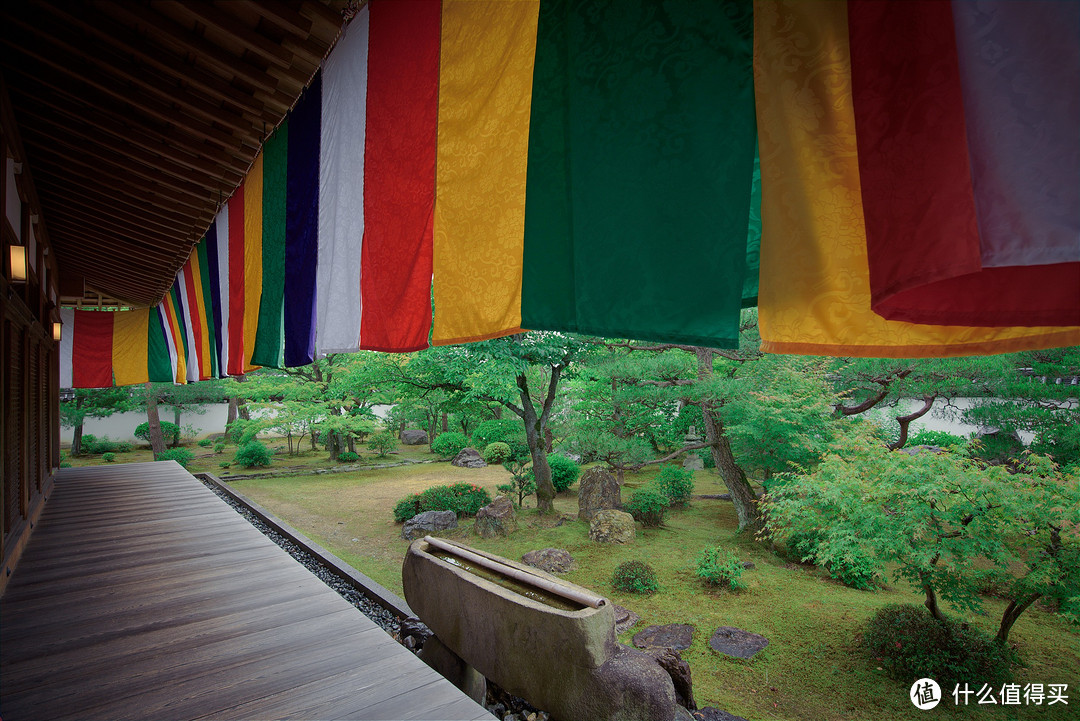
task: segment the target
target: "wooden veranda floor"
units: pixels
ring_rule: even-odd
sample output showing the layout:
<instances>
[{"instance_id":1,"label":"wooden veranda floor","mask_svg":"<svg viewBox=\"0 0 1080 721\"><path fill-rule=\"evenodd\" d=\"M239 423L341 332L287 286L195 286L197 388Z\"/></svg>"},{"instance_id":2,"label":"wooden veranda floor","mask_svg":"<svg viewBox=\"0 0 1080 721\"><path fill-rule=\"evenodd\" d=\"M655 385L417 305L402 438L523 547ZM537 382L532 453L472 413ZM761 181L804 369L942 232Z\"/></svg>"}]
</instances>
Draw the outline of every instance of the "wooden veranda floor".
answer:
<instances>
[{"instance_id":1,"label":"wooden veranda floor","mask_svg":"<svg viewBox=\"0 0 1080 721\"><path fill-rule=\"evenodd\" d=\"M487 712L430 669L258 531L173 461L61 470L53 493L0 602L0 715L5 721L59 719L491 719Z\"/></svg>"}]
</instances>

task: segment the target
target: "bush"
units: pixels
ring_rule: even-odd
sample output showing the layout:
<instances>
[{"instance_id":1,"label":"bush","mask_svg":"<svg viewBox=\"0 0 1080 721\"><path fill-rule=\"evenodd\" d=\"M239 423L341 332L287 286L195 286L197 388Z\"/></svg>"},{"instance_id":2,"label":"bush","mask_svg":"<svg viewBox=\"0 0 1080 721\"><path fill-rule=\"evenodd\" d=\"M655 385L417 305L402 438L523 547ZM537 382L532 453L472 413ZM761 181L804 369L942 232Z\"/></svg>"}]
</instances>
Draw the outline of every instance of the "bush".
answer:
<instances>
[{"instance_id":1,"label":"bush","mask_svg":"<svg viewBox=\"0 0 1080 721\"><path fill-rule=\"evenodd\" d=\"M484 489L473 484L458 483L451 485L434 486L418 494L413 494L402 499L394 506L393 514L396 522L403 522L420 513L432 510L452 510L459 516L472 516L482 507L491 503L490 494Z\"/></svg>"},{"instance_id":2,"label":"bush","mask_svg":"<svg viewBox=\"0 0 1080 721\"><path fill-rule=\"evenodd\" d=\"M719 587L726 587L732 590L740 590L746 588L741 579L743 566L737 555L732 551L724 552L719 546L705 548L697 558L696 575L704 581L707 585Z\"/></svg>"},{"instance_id":3,"label":"bush","mask_svg":"<svg viewBox=\"0 0 1080 721\"><path fill-rule=\"evenodd\" d=\"M485 462L490 465L501 464L512 457L512 452L510 446L503 442L494 442L489 444L484 448L483 455Z\"/></svg>"},{"instance_id":4,"label":"bush","mask_svg":"<svg viewBox=\"0 0 1080 721\"><path fill-rule=\"evenodd\" d=\"M346 463L354 463L359 460L360 456L356 453L351 451L346 451L338 454L338 461Z\"/></svg>"},{"instance_id":5,"label":"bush","mask_svg":"<svg viewBox=\"0 0 1080 721\"><path fill-rule=\"evenodd\" d=\"M879 581L882 575L879 563L862 551L857 543L851 543L839 560L835 560L825 565L831 577L847 586L860 590L873 590L879 586ZM786 541L788 556L799 562L811 562L817 564L817 547L825 538L824 532L819 531L793 533Z\"/></svg>"},{"instance_id":6,"label":"bush","mask_svg":"<svg viewBox=\"0 0 1080 721\"><path fill-rule=\"evenodd\" d=\"M162 451L155 460L160 461L174 460L183 467L186 468L190 462L194 459L194 454L186 448L175 448Z\"/></svg>"},{"instance_id":7,"label":"bush","mask_svg":"<svg viewBox=\"0 0 1080 721\"><path fill-rule=\"evenodd\" d=\"M102 460L110 463L115 461L115 453L111 452L106 452L102 454Z\"/></svg>"},{"instance_id":8,"label":"bush","mask_svg":"<svg viewBox=\"0 0 1080 721\"><path fill-rule=\"evenodd\" d=\"M497 442L506 443L510 448L514 458L525 458L529 456L529 452L522 423L515 419L490 419L480 423L472 433L472 438L477 447L486 447L492 443Z\"/></svg>"},{"instance_id":9,"label":"bush","mask_svg":"<svg viewBox=\"0 0 1080 721\"><path fill-rule=\"evenodd\" d=\"M201 447L211 447L213 444L213 440L209 438L204 438L197 441L197 445Z\"/></svg>"},{"instance_id":10,"label":"bush","mask_svg":"<svg viewBox=\"0 0 1080 721\"><path fill-rule=\"evenodd\" d=\"M107 438L103 438L95 441L90 446L84 445L84 452L88 452L94 454L115 453L118 445L117 443L112 441Z\"/></svg>"},{"instance_id":11,"label":"bush","mask_svg":"<svg viewBox=\"0 0 1080 721\"><path fill-rule=\"evenodd\" d=\"M665 464L660 470L654 481L660 492L668 498L671 506L683 506L692 498L694 487L693 472L672 464Z\"/></svg>"},{"instance_id":12,"label":"bush","mask_svg":"<svg viewBox=\"0 0 1080 721\"><path fill-rule=\"evenodd\" d=\"M658 491L647 488L634 492L630 500L625 506L625 510L631 514L635 520L639 521L646 527L660 527L663 523L664 515L669 505L669 501L667 497Z\"/></svg>"},{"instance_id":13,"label":"bush","mask_svg":"<svg viewBox=\"0 0 1080 721\"><path fill-rule=\"evenodd\" d=\"M966 438L946 432L927 429L922 429L914 433L910 434L906 442L906 446L915 446L919 445L934 446L945 448L958 448L963 446L968 442Z\"/></svg>"},{"instance_id":14,"label":"bush","mask_svg":"<svg viewBox=\"0 0 1080 721\"><path fill-rule=\"evenodd\" d=\"M227 468L231 467L231 462L223 460L218 463L219 467L223 469L227 469Z\"/></svg>"},{"instance_id":15,"label":"bush","mask_svg":"<svg viewBox=\"0 0 1080 721\"><path fill-rule=\"evenodd\" d=\"M132 451L133 447L131 443L125 442L117 442L114 448L114 452L119 453L127 453Z\"/></svg>"},{"instance_id":16,"label":"bush","mask_svg":"<svg viewBox=\"0 0 1080 721\"><path fill-rule=\"evenodd\" d=\"M81 447L85 453L87 449L93 446L97 443L97 439L95 435L86 433L84 433L81 438Z\"/></svg>"},{"instance_id":17,"label":"bush","mask_svg":"<svg viewBox=\"0 0 1080 721\"><path fill-rule=\"evenodd\" d=\"M73 467L71 463L67 461L61 461L59 465L60 468L68 468Z\"/></svg>"},{"instance_id":18,"label":"bush","mask_svg":"<svg viewBox=\"0 0 1080 721\"><path fill-rule=\"evenodd\" d=\"M431 445L432 452L443 458L451 458L456 457L461 450L468 446L468 440L466 436L459 432L447 432L438 435Z\"/></svg>"},{"instance_id":19,"label":"bush","mask_svg":"<svg viewBox=\"0 0 1080 721\"><path fill-rule=\"evenodd\" d=\"M387 431L383 431L372 434L368 441L367 446L369 449L376 453L378 457L384 457L391 452L397 447L397 440L391 432Z\"/></svg>"},{"instance_id":20,"label":"bush","mask_svg":"<svg viewBox=\"0 0 1080 721\"><path fill-rule=\"evenodd\" d=\"M930 616L926 609L913 605L890 605L879 610L869 622L862 638L866 646L891 677L907 682L924 677L933 678L944 688L966 683L975 688L985 684L996 686L1008 681L1011 675L1011 664L1018 660L1009 649L996 643L988 636L968 626L950 621L943 623Z\"/></svg>"},{"instance_id":21,"label":"bush","mask_svg":"<svg viewBox=\"0 0 1080 721\"><path fill-rule=\"evenodd\" d=\"M264 444L258 441L252 440L240 447L237 452L234 458L234 462L246 468L259 467L265 467L271 465L272 454L268 447Z\"/></svg>"},{"instance_id":22,"label":"bush","mask_svg":"<svg viewBox=\"0 0 1080 721\"><path fill-rule=\"evenodd\" d=\"M216 454L221 454L225 450L226 446L224 442L218 442L213 445L213 452Z\"/></svg>"},{"instance_id":23,"label":"bush","mask_svg":"<svg viewBox=\"0 0 1080 721\"><path fill-rule=\"evenodd\" d=\"M660 589L654 569L646 563L639 561L627 561L622 563L616 568L611 580L612 586L617 590L633 593L650 594Z\"/></svg>"},{"instance_id":24,"label":"bush","mask_svg":"<svg viewBox=\"0 0 1080 721\"><path fill-rule=\"evenodd\" d=\"M570 486L577 481L581 473L581 466L565 456L554 454L548 456L547 460L551 469L552 482L556 492L563 492L569 489Z\"/></svg>"},{"instance_id":25,"label":"bush","mask_svg":"<svg viewBox=\"0 0 1080 721\"><path fill-rule=\"evenodd\" d=\"M166 421L160 421L161 430L166 443L171 443L172 439L179 433L179 428L176 424ZM133 434L133 436L150 444L149 426L149 422L143 422L137 426Z\"/></svg>"}]
</instances>

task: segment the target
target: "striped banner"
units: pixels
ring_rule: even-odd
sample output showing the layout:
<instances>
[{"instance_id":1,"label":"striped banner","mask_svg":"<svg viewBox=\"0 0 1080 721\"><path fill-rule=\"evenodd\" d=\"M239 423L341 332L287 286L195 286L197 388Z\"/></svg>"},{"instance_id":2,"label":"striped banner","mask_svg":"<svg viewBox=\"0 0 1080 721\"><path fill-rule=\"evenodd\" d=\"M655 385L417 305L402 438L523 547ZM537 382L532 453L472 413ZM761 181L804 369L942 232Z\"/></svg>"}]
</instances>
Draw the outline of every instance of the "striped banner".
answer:
<instances>
[{"instance_id":1,"label":"striped banner","mask_svg":"<svg viewBox=\"0 0 1080 721\"><path fill-rule=\"evenodd\" d=\"M625 0L611 13L597 0L419 0L410 3L373 0L362 7L295 107L268 139L243 183L221 208L156 310L115 324L79 312L65 321L63 378L83 387L153 375L183 382L308 363L318 355L364 349L401 352L497 337L531 328L720 347L737 345L740 308L758 306L763 349L770 352L898 357L982 354L1080 344L1080 38L1080 4L1060 2L901 2ZM113 349L146 338L146 353Z\"/></svg>"}]
</instances>

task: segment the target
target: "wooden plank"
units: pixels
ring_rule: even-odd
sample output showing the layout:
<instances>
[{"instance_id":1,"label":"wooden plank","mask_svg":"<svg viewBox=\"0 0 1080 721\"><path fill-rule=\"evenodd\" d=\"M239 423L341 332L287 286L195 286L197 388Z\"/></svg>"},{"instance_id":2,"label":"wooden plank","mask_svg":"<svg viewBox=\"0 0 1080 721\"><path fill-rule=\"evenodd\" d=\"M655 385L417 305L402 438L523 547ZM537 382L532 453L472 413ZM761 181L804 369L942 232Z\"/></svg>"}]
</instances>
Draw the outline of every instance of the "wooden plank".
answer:
<instances>
[{"instance_id":1,"label":"wooden plank","mask_svg":"<svg viewBox=\"0 0 1080 721\"><path fill-rule=\"evenodd\" d=\"M20 719L341 718L490 718L482 709L437 675L245 521L176 464L148 463L105 468L64 469L22 560L0 602L0 712L7 721Z\"/></svg>"}]
</instances>

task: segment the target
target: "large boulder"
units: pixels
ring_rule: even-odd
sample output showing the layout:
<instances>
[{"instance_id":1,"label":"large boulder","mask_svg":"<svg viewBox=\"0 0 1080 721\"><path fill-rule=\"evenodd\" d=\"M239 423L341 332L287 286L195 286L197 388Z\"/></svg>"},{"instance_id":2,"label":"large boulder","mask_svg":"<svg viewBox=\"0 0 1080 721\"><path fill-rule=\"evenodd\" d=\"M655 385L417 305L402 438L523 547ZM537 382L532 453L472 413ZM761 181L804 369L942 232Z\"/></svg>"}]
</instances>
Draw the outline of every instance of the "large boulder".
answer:
<instances>
[{"instance_id":1,"label":"large boulder","mask_svg":"<svg viewBox=\"0 0 1080 721\"><path fill-rule=\"evenodd\" d=\"M508 535L517 529L517 523L512 502L508 496L498 496L492 503L479 509L475 518L475 530L482 538L491 538Z\"/></svg>"},{"instance_id":2,"label":"large boulder","mask_svg":"<svg viewBox=\"0 0 1080 721\"><path fill-rule=\"evenodd\" d=\"M582 520L591 521L596 513L602 510L621 509L621 489L616 478L608 470L598 467L594 467L584 472L579 483L579 509L578 518Z\"/></svg>"},{"instance_id":3,"label":"large boulder","mask_svg":"<svg viewBox=\"0 0 1080 721\"><path fill-rule=\"evenodd\" d=\"M402 537L407 540L415 540L431 533L457 528L458 524L457 517L454 511L428 511L418 514L411 519L406 521L402 529Z\"/></svg>"},{"instance_id":4,"label":"large boulder","mask_svg":"<svg viewBox=\"0 0 1080 721\"><path fill-rule=\"evenodd\" d=\"M652 625L635 634L632 640L635 647L645 650L652 648L670 648L676 650L684 650L690 648L694 631L694 626L687 624Z\"/></svg>"},{"instance_id":5,"label":"large boulder","mask_svg":"<svg viewBox=\"0 0 1080 721\"><path fill-rule=\"evenodd\" d=\"M593 516L588 537L594 541L604 543L628 543L634 540L636 533L636 529L633 517L628 513L621 511L608 509L599 511Z\"/></svg>"},{"instance_id":6,"label":"large boulder","mask_svg":"<svg viewBox=\"0 0 1080 721\"><path fill-rule=\"evenodd\" d=\"M429 443L429 438L426 431L419 429L405 429L400 432L399 437L400 441L405 445L420 445Z\"/></svg>"},{"instance_id":7,"label":"large boulder","mask_svg":"<svg viewBox=\"0 0 1080 721\"><path fill-rule=\"evenodd\" d=\"M458 467L471 468L475 469L486 467L486 463L478 450L470 447L466 447L459 452L455 458L451 461L451 465Z\"/></svg>"},{"instance_id":8,"label":"large boulder","mask_svg":"<svg viewBox=\"0 0 1080 721\"><path fill-rule=\"evenodd\" d=\"M551 548L530 551L522 556L522 562L549 573L556 574L566 573L572 569L574 560L569 552L563 549Z\"/></svg>"}]
</instances>

